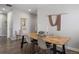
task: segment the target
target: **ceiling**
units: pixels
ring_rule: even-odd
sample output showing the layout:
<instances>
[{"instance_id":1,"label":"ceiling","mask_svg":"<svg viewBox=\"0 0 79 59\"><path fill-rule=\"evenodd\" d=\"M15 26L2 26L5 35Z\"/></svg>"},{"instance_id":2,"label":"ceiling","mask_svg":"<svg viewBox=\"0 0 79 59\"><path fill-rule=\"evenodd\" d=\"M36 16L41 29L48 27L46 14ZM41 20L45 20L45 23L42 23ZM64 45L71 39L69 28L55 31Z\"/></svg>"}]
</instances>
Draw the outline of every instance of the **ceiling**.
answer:
<instances>
[{"instance_id":1,"label":"ceiling","mask_svg":"<svg viewBox=\"0 0 79 59\"><path fill-rule=\"evenodd\" d=\"M26 11L26 12L29 12L28 9L31 9L30 13L36 14L37 13L38 8L47 8L47 9L52 9L53 10L53 8L56 8L57 9L58 8L59 9L59 8L63 8L63 9L66 8L67 10L68 8L73 8L74 9L75 8L75 9L79 7L79 4L72 4L70 5L70 4L63 4L63 5L61 4L59 5L59 4L11 4L12 5L12 7L6 6L6 4L0 4L0 11L2 11L2 9L3 7L7 9L4 11L5 14L7 12L13 9L19 9L19 10ZM77 7L75 8L75 7ZM71 6L72 6L72 7ZM73 7L74 7L74 8Z\"/></svg>"}]
</instances>

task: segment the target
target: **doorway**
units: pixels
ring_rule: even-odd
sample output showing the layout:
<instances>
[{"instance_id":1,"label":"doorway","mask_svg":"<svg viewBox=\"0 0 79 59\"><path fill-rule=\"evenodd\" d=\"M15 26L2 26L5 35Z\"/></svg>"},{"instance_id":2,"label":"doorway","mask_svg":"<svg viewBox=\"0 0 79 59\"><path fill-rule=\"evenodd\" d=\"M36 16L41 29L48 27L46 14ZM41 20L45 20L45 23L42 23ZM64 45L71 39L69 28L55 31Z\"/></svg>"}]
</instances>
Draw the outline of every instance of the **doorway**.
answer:
<instances>
[{"instance_id":1,"label":"doorway","mask_svg":"<svg viewBox=\"0 0 79 59\"><path fill-rule=\"evenodd\" d=\"M0 42L3 42L7 40L7 14L1 13L0 16Z\"/></svg>"}]
</instances>

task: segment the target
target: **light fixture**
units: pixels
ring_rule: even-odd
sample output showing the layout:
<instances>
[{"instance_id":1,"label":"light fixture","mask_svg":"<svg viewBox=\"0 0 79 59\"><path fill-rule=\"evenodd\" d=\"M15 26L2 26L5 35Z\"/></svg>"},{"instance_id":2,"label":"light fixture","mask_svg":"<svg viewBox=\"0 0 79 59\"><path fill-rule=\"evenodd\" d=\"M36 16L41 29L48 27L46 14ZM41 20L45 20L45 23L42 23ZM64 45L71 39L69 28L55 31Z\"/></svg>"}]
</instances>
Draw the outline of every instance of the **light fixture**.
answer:
<instances>
[{"instance_id":1,"label":"light fixture","mask_svg":"<svg viewBox=\"0 0 79 59\"><path fill-rule=\"evenodd\" d=\"M4 11L7 9L3 8L1 9Z\"/></svg>"},{"instance_id":2,"label":"light fixture","mask_svg":"<svg viewBox=\"0 0 79 59\"><path fill-rule=\"evenodd\" d=\"M28 9L29 12L31 12L31 9Z\"/></svg>"}]
</instances>

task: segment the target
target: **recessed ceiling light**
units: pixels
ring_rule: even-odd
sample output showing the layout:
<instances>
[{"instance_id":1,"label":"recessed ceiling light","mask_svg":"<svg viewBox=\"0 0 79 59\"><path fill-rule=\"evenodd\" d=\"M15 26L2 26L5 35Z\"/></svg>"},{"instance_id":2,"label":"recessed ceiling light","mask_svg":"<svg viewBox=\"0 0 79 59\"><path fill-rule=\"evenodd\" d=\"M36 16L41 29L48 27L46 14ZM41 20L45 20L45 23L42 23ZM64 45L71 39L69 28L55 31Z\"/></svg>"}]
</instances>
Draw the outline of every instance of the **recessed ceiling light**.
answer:
<instances>
[{"instance_id":1,"label":"recessed ceiling light","mask_svg":"<svg viewBox=\"0 0 79 59\"><path fill-rule=\"evenodd\" d=\"M31 10L32 9L28 9L29 13Z\"/></svg>"},{"instance_id":2,"label":"recessed ceiling light","mask_svg":"<svg viewBox=\"0 0 79 59\"><path fill-rule=\"evenodd\" d=\"M7 9L3 8L1 9L4 11Z\"/></svg>"}]
</instances>

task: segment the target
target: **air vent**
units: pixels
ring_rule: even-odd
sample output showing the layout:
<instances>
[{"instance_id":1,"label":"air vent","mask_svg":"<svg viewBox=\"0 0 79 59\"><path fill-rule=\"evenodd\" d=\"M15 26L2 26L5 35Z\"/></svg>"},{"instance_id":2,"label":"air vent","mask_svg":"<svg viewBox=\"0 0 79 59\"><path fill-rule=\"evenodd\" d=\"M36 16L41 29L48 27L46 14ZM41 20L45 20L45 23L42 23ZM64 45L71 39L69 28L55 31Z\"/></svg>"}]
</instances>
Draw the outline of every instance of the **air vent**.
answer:
<instances>
[{"instance_id":1,"label":"air vent","mask_svg":"<svg viewBox=\"0 0 79 59\"><path fill-rule=\"evenodd\" d=\"M5 4L7 5L5 6L12 7L12 5L10 4Z\"/></svg>"}]
</instances>

